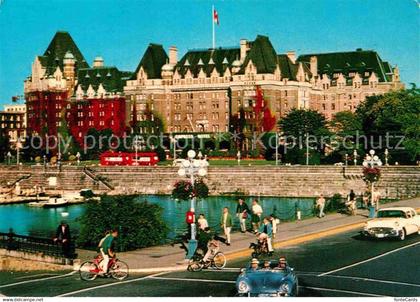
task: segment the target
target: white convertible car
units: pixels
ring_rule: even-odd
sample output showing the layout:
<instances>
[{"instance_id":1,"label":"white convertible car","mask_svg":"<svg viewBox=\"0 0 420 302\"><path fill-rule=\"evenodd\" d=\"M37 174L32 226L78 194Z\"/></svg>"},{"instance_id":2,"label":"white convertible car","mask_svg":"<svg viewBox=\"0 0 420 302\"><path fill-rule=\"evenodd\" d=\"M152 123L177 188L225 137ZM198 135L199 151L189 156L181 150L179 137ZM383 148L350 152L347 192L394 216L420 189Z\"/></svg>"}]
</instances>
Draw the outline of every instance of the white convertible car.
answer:
<instances>
[{"instance_id":1,"label":"white convertible car","mask_svg":"<svg viewBox=\"0 0 420 302\"><path fill-rule=\"evenodd\" d=\"M376 217L366 223L363 231L363 235L374 238L385 238L392 237L404 240L407 235L416 233L420 235L420 217L413 208L407 207L392 207L390 208L383 208L378 211Z\"/></svg>"}]
</instances>

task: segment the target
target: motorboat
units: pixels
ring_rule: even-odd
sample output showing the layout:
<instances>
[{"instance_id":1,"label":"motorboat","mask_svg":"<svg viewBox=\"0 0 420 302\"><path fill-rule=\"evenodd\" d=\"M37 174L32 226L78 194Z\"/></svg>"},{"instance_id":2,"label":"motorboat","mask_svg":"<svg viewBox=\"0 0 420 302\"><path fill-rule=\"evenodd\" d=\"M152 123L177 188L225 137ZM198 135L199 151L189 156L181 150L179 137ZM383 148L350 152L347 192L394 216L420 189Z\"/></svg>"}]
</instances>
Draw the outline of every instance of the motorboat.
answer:
<instances>
[{"instance_id":1,"label":"motorboat","mask_svg":"<svg viewBox=\"0 0 420 302\"><path fill-rule=\"evenodd\" d=\"M51 197L53 198L49 198L48 201L43 203L42 206L42 207L46 208L50 208L57 207L65 206L69 203L67 199L59 197Z\"/></svg>"}]
</instances>

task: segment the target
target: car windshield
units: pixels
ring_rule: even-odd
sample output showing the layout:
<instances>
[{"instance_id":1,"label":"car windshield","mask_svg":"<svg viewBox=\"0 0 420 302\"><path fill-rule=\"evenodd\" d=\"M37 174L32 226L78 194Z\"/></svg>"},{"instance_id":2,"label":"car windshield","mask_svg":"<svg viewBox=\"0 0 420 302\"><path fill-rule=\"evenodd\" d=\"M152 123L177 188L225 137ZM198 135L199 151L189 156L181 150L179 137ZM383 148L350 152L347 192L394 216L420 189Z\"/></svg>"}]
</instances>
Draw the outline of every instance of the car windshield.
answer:
<instances>
[{"instance_id":1,"label":"car windshield","mask_svg":"<svg viewBox=\"0 0 420 302\"><path fill-rule=\"evenodd\" d=\"M403 211L397 210L382 210L377 213L377 217L380 218L385 218L389 217L396 218L405 218L405 214Z\"/></svg>"}]
</instances>

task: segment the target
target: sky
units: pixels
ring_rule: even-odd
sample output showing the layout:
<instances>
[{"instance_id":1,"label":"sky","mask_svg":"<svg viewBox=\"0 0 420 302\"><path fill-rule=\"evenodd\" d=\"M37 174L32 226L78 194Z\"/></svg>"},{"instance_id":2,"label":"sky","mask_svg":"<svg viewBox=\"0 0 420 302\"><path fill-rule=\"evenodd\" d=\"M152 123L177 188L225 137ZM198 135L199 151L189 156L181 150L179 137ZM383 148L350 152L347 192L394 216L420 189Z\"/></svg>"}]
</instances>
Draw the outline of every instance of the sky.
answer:
<instances>
[{"instance_id":1,"label":"sky","mask_svg":"<svg viewBox=\"0 0 420 302\"><path fill-rule=\"evenodd\" d=\"M23 81L31 72L31 65L36 55L43 54L57 30L69 31L87 61L91 64L95 56L100 55L105 59L105 65L116 66L121 70L134 71L149 43L160 43L167 49L173 45L178 47L180 58L188 49L212 47L212 15L211 8L213 4L218 12L220 23L216 28L216 46L238 46L241 38L253 40L257 34L268 35L278 54L294 49L298 54L355 50L357 48L376 50L383 60L399 66L402 82L420 84L420 7L416 0L261 0L166 0L155 1L129 0L0 0L0 105L10 103L12 95L23 95Z\"/></svg>"}]
</instances>

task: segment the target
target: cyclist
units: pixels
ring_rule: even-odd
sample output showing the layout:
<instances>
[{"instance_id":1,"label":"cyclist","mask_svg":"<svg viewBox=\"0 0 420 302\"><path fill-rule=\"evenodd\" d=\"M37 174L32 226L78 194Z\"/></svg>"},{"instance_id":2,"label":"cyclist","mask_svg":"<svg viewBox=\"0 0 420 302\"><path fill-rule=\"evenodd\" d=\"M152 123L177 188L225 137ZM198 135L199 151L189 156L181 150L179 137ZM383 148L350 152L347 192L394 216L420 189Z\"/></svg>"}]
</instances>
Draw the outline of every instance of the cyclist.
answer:
<instances>
[{"instance_id":1,"label":"cyclist","mask_svg":"<svg viewBox=\"0 0 420 302\"><path fill-rule=\"evenodd\" d=\"M204 231L204 232L207 236L206 235L207 243L207 250L204 256L202 261L205 263L209 261L209 258L214 256L219 250L219 241L215 239L215 237L213 233L212 235L210 228L207 227Z\"/></svg>"},{"instance_id":2,"label":"cyclist","mask_svg":"<svg viewBox=\"0 0 420 302\"><path fill-rule=\"evenodd\" d=\"M111 234L106 236L102 241L99 246L103 259L100 264L101 268L104 273L107 273L108 269L108 265L110 257L114 257L115 255L114 251L113 250L113 244L114 238L118 237L118 230L114 228L111 232Z\"/></svg>"}]
</instances>

